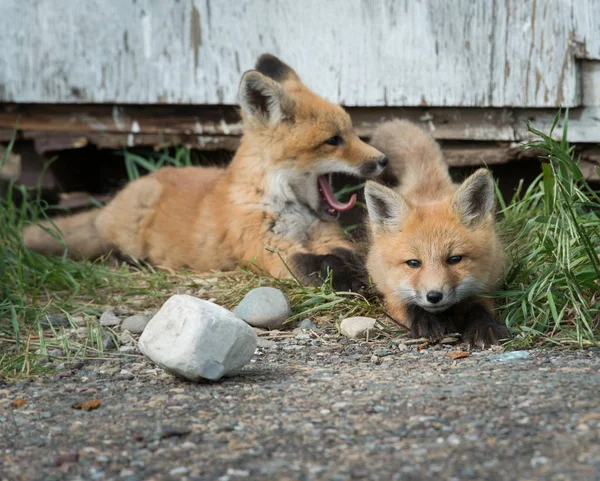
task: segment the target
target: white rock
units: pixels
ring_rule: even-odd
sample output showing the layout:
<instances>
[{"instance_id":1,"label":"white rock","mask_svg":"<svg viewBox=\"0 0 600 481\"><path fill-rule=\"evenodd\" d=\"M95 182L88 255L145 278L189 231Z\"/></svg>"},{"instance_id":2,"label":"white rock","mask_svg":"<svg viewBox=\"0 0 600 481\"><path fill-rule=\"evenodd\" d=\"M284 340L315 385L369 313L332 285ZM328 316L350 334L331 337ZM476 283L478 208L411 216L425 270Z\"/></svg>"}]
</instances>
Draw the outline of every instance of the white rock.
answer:
<instances>
[{"instance_id":1,"label":"white rock","mask_svg":"<svg viewBox=\"0 0 600 481\"><path fill-rule=\"evenodd\" d=\"M146 316L140 315L135 315L126 318L121 325L121 329L130 331L132 333L138 334L142 333L150 318Z\"/></svg>"},{"instance_id":2,"label":"white rock","mask_svg":"<svg viewBox=\"0 0 600 481\"><path fill-rule=\"evenodd\" d=\"M351 317L343 320L340 325L341 334L352 339L365 338L369 332L375 329L376 319L365 317Z\"/></svg>"},{"instance_id":3,"label":"white rock","mask_svg":"<svg viewBox=\"0 0 600 481\"><path fill-rule=\"evenodd\" d=\"M100 323L102 326L111 327L117 326L121 323L120 322L119 318L111 311L105 311L102 315L100 319Z\"/></svg>"},{"instance_id":4,"label":"white rock","mask_svg":"<svg viewBox=\"0 0 600 481\"><path fill-rule=\"evenodd\" d=\"M249 325L221 306L187 295L173 295L149 322L139 340L138 347L147 357L170 373L195 381L202 378L216 380L226 375L233 375L249 362L257 346L257 336Z\"/></svg>"},{"instance_id":5,"label":"white rock","mask_svg":"<svg viewBox=\"0 0 600 481\"><path fill-rule=\"evenodd\" d=\"M261 287L249 291L236 308L234 314L254 327L271 328L277 328L282 326L284 322L291 314L290 304L283 292L278 289L270 287Z\"/></svg>"}]
</instances>

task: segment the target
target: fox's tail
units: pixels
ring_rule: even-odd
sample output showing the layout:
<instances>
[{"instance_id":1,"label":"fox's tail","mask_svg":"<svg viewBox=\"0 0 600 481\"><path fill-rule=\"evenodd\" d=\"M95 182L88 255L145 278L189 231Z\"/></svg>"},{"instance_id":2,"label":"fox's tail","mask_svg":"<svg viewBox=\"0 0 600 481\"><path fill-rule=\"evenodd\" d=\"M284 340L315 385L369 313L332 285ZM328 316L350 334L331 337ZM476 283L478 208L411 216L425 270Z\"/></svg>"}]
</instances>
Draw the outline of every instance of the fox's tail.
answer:
<instances>
[{"instance_id":1,"label":"fox's tail","mask_svg":"<svg viewBox=\"0 0 600 481\"><path fill-rule=\"evenodd\" d=\"M102 240L96 228L96 219L102 209L93 209L93 210L71 216L53 219L52 222L45 220L36 225L27 226L23 232L25 247L41 253L53 255L61 255L66 250L71 257L80 258L95 258L110 252L110 245Z\"/></svg>"},{"instance_id":2,"label":"fox's tail","mask_svg":"<svg viewBox=\"0 0 600 481\"><path fill-rule=\"evenodd\" d=\"M446 193L452 185L447 165L443 159L442 153L438 143L428 134L416 125L406 120L397 119L383 123L376 128L371 139L371 144L389 157L390 163L388 167L399 180L401 193L417 188L425 188L429 191L438 192L442 195Z\"/></svg>"}]
</instances>

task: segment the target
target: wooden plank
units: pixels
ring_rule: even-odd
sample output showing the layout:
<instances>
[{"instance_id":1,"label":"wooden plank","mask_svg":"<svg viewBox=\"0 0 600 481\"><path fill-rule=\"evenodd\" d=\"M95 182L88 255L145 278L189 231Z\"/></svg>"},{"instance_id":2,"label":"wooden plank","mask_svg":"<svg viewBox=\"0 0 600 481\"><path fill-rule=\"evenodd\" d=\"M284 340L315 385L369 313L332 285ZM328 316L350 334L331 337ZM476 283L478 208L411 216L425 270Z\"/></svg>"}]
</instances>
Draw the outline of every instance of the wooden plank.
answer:
<instances>
[{"instance_id":1,"label":"wooden plank","mask_svg":"<svg viewBox=\"0 0 600 481\"><path fill-rule=\"evenodd\" d=\"M23 104L0 104L0 128L13 128L17 123L20 130L67 132L87 132L156 133L182 133L204 135L239 135L243 131L236 107L210 106L169 106L165 105L147 106L77 105Z\"/></svg>"},{"instance_id":2,"label":"wooden plank","mask_svg":"<svg viewBox=\"0 0 600 481\"><path fill-rule=\"evenodd\" d=\"M92 144L101 149L118 149L150 146L158 150L173 146L183 146L206 151L222 150L235 151L239 146L239 136L209 135L211 136L179 134L136 134L81 132L66 133L62 132L28 131L23 133L23 138L34 140L36 150L41 154L63 150L76 149Z\"/></svg>"},{"instance_id":3,"label":"wooden plank","mask_svg":"<svg viewBox=\"0 0 600 481\"><path fill-rule=\"evenodd\" d=\"M576 14L572 16L574 25L572 42L577 46L576 56L581 59L600 60L600 7L597 0L572 0L575 8L571 11Z\"/></svg>"},{"instance_id":4,"label":"wooden plank","mask_svg":"<svg viewBox=\"0 0 600 481\"><path fill-rule=\"evenodd\" d=\"M174 2L145 0L119 2L100 0L2 0L4 22L0 37L3 53L0 57L0 101L31 103L204 104L235 104L238 84L242 72L252 67L258 55L267 51L277 54L296 68L307 84L325 97L350 106L412 106L551 107L580 105L575 56L595 58L600 54L598 3L594 0L512 0L490 2L466 0L445 1L433 0L235 0L194 0Z\"/></svg>"},{"instance_id":5,"label":"wooden plank","mask_svg":"<svg viewBox=\"0 0 600 481\"><path fill-rule=\"evenodd\" d=\"M102 145L113 147L130 144L129 139L144 139L139 135L151 135L145 139L153 144L164 136L170 143L180 138L183 143L204 144L209 145L209 138L221 139L224 143L226 137L242 135L242 126L234 107L148 106L72 105L9 105L0 105L0 128L9 129L18 123L20 130L26 138L53 137L42 133L65 133L72 137L83 135ZM556 109L534 109L422 108L348 108L359 135L368 138L376 124L391 118L405 118L420 124L436 138L442 140L509 141L517 142L533 138L526 130L527 122L543 131L548 131L556 113ZM600 142L600 107L592 107L570 109L569 141L586 143ZM108 135L110 139L107 144L103 144L103 137ZM115 137L107 134L127 134ZM598 95L590 91L590 96Z\"/></svg>"},{"instance_id":6,"label":"wooden plank","mask_svg":"<svg viewBox=\"0 0 600 481\"><path fill-rule=\"evenodd\" d=\"M494 2L495 18L493 36L496 40L494 44L494 59L492 63L492 105L535 106L571 106L580 105L580 95L577 84L577 72L575 60L576 46L574 42L574 17L581 13L581 0L508 0L504 2Z\"/></svg>"}]
</instances>

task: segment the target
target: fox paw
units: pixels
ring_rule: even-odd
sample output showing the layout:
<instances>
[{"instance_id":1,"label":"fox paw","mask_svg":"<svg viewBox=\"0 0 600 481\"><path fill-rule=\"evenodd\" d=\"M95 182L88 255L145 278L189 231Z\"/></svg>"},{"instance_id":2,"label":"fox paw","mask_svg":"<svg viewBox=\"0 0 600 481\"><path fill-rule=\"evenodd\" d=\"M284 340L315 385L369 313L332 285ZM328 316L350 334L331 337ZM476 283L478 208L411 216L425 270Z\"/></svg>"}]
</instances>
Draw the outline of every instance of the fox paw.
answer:
<instances>
[{"instance_id":1,"label":"fox paw","mask_svg":"<svg viewBox=\"0 0 600 481\"><path fill-rule=\"evenodd\" d=\"M418 338L424 337L432 339L439 339L448 334L457 332L450 315L444 312L438 314L430 313L417 306L410 306L408 309L408 316L411 328L411 337Z\"/></svg>"},{"instance_id":2,"label":"fox paw","mask_svg":"<svg viewBox=\"0 0 600 481\"><path fill-rule=\"evenodd\" d=\"M291 260L301 276L313 282L315 281L322 283L331 274L332 278L332 287L337 291L344 291L361 292L367 287L368 283L363 260L353 252L347 249L336 249L330 254L321 255L311 254L298 254Z\"/></svg>"},{"instance_id":3,"label":"fox paw","mask_svg":"<svg viewBox=\"0 0 600 481\"><path fill-rule=\"evenodd\" d=\"M475 304L470 307L465 316L464 327L461 332L464 342L470 347L481 348L485 348L498 343L501 339L505 339L509 337L508 329L495 321L493 313L487 310L483 305Z\"/></svg>"}]
</instances>

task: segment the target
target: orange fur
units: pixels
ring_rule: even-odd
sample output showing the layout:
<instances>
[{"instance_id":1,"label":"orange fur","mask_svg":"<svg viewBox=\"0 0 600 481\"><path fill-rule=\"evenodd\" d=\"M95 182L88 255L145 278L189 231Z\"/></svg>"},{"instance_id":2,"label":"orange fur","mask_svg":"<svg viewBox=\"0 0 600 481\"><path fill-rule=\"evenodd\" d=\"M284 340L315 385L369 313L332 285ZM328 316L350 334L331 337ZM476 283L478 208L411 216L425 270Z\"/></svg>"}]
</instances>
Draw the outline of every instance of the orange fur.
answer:
<instances>
[{"instance_id":1,"label":"orange fur","mask_svg":"<svg viewBox=\"0 0 600 481\"><path fill-rule=\"evenodd\" d=\"M397 120L380 125L374 134L372 143L390 157L390 161L400 178L400 186L393 190L369 181L365 190L369 212L371 241L367 264L368 271L378 289L383 293L389 314L412 330L415 335L444 329L443 321L436 321L440 314L451 310L457 318L453 327L466 331L471 327L469 319L461 319L474 302L489 312L492 302L478 297L489 294L502 273L504 264L503 249L495 232L493 180L487 170L481 169L459 186L452 182L438 145L430 136L409 122ZM429 329L414 325L416 316L409 313L415 308L428 318ZM474 345L494 342L479 332L473 340Z\"/></svg>"},{"instance_id":2,"label":"orange fur","mask_svg":"<svg viewBox=\"0 0 600 481\"><path fill-rule=\"evenodd\" d=\"M286 277L290 274L279 256L267 248L276 250L304 282L312 282L316 270L323 272L331 259L327 256L337 249L353 250L353 245L344 237L335 218L326 215L317 182L317 175L343 172L365 177L379 174L387 161L380 152L360 140L354 131L349 116L342 108L319 97L306 88L293 70L275 57L266 54L259 59L256 69L245 73L241 81L239 98L245 130L240 146L228 169L193 167L163 169L130 183L105 207L92 215L95 222L73 225L75 219L89 218L90 214L57 219L56 223L64 235L70 252L81 257L99 256L110 249L169 268L188 268L198 271L233 269L239 262L253 260L257 266L277 277ZM23 233L26 245L42 253L62 253L63 246L37 226L32 226ZM312 254L310 266L298 265L298 254ZM79 238L86 239L97 235L97 242L88 248L79 244ZM342 285L346 285L348 272L343 270L337 276ZM338 146L325 143L335 135L343 140ZM88 234L82 237L73 233L84 228Z\"/></svg>"}]
</instances>

